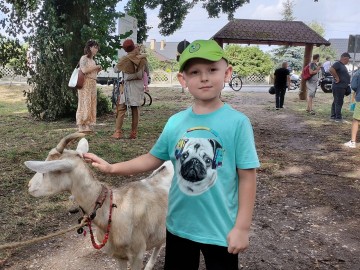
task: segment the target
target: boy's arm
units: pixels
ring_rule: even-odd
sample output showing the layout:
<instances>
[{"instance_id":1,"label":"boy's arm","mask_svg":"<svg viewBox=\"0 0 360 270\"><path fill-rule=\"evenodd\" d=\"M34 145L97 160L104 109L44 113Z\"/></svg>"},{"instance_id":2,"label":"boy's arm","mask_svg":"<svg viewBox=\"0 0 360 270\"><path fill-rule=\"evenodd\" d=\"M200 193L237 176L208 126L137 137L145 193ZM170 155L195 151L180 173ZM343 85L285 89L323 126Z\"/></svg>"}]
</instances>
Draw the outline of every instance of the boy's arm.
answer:
<instances>
[{"instance_id":1,"label":"boy's arm","mask_svg":"<svg viewBox=\"0 0 360 270\"><path fill-rule=\"evenodd\" d=\"M133 175L154 170L156 169L164 163L164 161L148 153L127 161L113 164L110 164L106 161L91 153L87 153L83 155L83 156L86 161L92 164L92 166L96 168L105 173L115 174L122 175Z\"/></svg>"},{"instance_id":2,"label":"boy's arm","mask_svg":"<svg viewBox=\"0 0 360 270\"><path fill-rule=\"evenodd\" d=\"M239 206L236 220L235 224L233 228L229 233L227 237L228 243L228 252L234 254L244 251L249 245L249 234L250 226L252 221L253 211L255 202L256 188L256 169L238 169L239 183Z\"/></svg>"}]
</instances>

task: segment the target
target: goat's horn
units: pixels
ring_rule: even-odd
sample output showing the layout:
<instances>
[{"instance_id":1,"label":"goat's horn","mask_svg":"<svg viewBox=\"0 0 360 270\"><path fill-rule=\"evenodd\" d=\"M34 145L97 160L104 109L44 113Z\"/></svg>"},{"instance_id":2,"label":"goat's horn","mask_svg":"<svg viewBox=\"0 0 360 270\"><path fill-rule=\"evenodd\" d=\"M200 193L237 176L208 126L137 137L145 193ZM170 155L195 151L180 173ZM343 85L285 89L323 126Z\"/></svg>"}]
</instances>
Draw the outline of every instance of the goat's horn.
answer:
<instances>
[{"instance_id":1,"label":"goat's horn","mask_svg":"<svg viewBox=\"0 0 360 270\"><path fill-rule=\"evenodd\" d=\"M84 133L80 133L76 132L78 133L73 133L68 135L62 139L61 140L56 147L56 150L61 154L67 145L69 143L74 140L78 138L84 137L85 135Z\"/></svg>"}]
</instances>

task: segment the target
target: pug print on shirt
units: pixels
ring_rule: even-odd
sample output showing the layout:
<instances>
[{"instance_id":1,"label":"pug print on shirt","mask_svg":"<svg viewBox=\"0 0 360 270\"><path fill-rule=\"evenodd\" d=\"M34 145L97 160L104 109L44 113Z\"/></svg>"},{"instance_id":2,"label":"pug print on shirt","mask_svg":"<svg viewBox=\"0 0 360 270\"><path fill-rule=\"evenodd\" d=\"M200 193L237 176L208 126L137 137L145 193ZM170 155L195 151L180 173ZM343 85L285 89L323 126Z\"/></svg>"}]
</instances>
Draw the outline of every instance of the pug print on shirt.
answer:
<instances>
[{"instance_id":1,"label":"pug print on shirt","mask_svg":"<svg viewBox=\"0 0 360 270\"><path fill-rule=\"evenodd\" d=\"M217 177L217 168L222 166L223 150L221 143L221 141L216 132L206 127L193 127L195 128L188 129L184 136L178 141L175 150L175 155L177 164L176 168L177 184L182 192L188 195L199 195L205 192L215 184ZM185 136L188 133L195 130L203 130L212 133L214 138L194 138Z\"/></svg>"}]
</instances>

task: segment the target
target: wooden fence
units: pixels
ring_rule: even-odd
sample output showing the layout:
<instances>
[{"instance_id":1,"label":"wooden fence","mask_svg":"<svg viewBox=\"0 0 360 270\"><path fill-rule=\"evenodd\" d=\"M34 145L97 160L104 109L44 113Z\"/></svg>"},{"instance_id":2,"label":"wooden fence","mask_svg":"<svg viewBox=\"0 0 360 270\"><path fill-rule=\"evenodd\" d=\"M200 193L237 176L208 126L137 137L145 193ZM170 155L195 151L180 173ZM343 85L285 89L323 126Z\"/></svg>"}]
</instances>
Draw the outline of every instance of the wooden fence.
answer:
<instances>
[{"instance_id":1,"label":"wooden fence","mask_svg":"<svg viewBox=\"0 0 360 270\"><path fill-rule=\"evenodd\" d=\"M179 82L177 78L177 72L168 72L161 70L157 70L150 73L151 78L151 86L155 87L156 86L166 86L179 85ZM8 67L0 67L0 74L3 76L0 79L0 83L1 81L5 82L7 81L14 82L26 82L28 77L19 76L15 74L12 68ZM269 75L252 75L245 77L241 77L244 85L267 85L271 83L271 79Z\"/></svg>"}]
</instances>

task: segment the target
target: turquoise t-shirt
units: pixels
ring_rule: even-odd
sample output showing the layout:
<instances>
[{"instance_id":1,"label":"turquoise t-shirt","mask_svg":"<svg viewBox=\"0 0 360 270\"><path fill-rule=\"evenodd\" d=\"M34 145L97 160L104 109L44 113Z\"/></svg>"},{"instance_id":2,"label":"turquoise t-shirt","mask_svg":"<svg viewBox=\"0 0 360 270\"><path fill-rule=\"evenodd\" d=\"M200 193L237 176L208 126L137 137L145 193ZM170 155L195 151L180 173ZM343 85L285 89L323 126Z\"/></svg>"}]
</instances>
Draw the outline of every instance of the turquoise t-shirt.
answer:
<instances>
[{"instance_id":1,"label":"turquoise t-shirt","mask_svg":"<svg viewBox=\"0 0 360 270\"><path fill-rule=\"evenodd\" d=\"M222 246L227 246L226 237L235 224L238 208L238 179L237 168L242 169L258 168L260 165L256 151L252 126L247 116L225 103L221 108L211 113L198 115L193 112L191 107L172 116L166 124L162 133L150 153L161 160L171 160L174 165L175 171L169 195L168 212L166 222L167 229L173 234L197 242Z\"/></svg>"}]
</instances>

